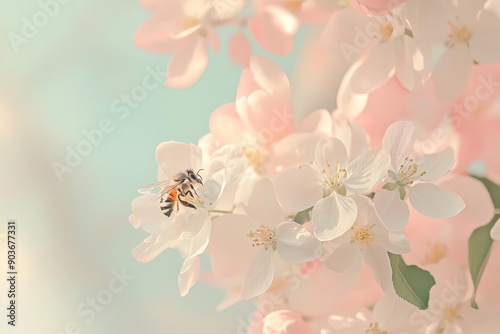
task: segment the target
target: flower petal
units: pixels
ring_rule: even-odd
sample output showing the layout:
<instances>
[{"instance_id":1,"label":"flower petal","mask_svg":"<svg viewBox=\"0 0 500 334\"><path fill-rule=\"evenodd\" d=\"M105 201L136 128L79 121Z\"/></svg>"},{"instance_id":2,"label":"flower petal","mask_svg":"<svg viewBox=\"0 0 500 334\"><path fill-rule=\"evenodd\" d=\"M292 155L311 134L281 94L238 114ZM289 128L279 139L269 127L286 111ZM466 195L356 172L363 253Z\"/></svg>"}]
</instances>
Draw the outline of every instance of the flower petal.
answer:
<instances>
[{"instance_id":1,"label":"flower petal","mask_svg":"<svg viewBox=\"0 0 500 334\"><path fill-rule=\"evenodd\" d=\"M453 167L455 162L453 149L449 147L437 153L427 154L418 158L419 162L418 171L425 171L424 175L418 177L419 180L424 181L432 181L436 180L440 178L449 172Z\"/></svg>"},{"instance_id":2,"label":"flower petal","mask_svg":"<svg viewBox=\"0 0 500 334\"><path fill-rule=\"evenodd\" d=\"M201 227L195 236L191 231L185 232L176 238L173 239L173 243L174 247L180 251L181 256L185 259L197 255L202 254L206 249L209 243L210 238L211 234L212 222L210 217L206 214L199 214L199 216L204 216L205 218L203 222ZM178 225L186 225L185 229L188 229L190 224L193 225L192 230L198 228L194 225L197 222L191 223L187 221L183 221ZM190 216L187 220L193 220ZM198 219L201 221L201 218Z\"/></svg>"},{"instance_id":3,"label":"flower petal","mask_svg":"<svg viewBox=\"0 0 500 334\"><path fill-rule=\"evenodd\" d=\"M333 137L340 139L344 144L348 153L348 157L351 159L358 156L368 150L369 146L368 139L369 139L363 128L357 123L352 124L343 110L337 109L331 115L332 128L331 132Z\"/></svg>"},{"instance_id":4,"label":"flower petal","mask_svg":"<svg viewBox=\"0 0 500 334\"><path fill-rule=\"evenodd\" d=\"M493 240L500 241L500 218L499 218L493 227L490 232L490 235Z\"/></svg>"},{"instance_id":5,"label":"flower petal","mask_svg":"<svg viewBox=\"0 0 500 334\"><path fill-rule=\"evenodd\" d=\"M347 170L348 177L345 181L344 184L348 190L357 193L365 193L369 191L378 184L387 173L390 166L391 159L387 151L380 149L372 149L360 155L348 165Z\"/></svg>"},{"instance_id":6,"label":"flower petal","mask_svg":"<svg viewBox=\"0 0 500 334\"><path fill-rule=\"evenodd\" d=\"M188 258L203 253L207 246L209 241L211 229L211 219L205 214L197 211L193 213L187 212L177 217L172 226L162 231L154 241L150 242L148 247L142 247L141 251L135 249L136 259L142 262L147 262L151 261L167 248L178 248L183 258Z\"/></svg>"},{"instance_id":7,"label":"flower petal","mask_svg":"<svg viewBox=\"0 0 500 334\"><path fill-rule=\"evenodd\" d=\"M148 262L151 260L144 259L143 256L144 252L152 245L154 244L157 239L159 235L160 234L151 234L140 244L137 246L132 250L132 254L135 259L140 262Z\"/></svg>"},{"instance_id":8,"label":"flower petal","mask_svg":"<svg viewBox=\"0 0 500 334\"><path fill-rule=\"evenodd\" d=\"M312 332L308 325L302 318L301 314L286 310L279 310L270 313L266 315L263 321L263 327L262 334L277 334L281 333L292 334L312 334Z\"/></svg>"},{"instance_id":9,"label":"flower petal","mask_svg":"<svg viewBox=\"0 0 500 334\"><path fill-rule=\"evenodd\" d=\"M401 232L387 232L387 235L380 238L376 237L377 241L388 251L394 254L400 254L409 253L411 250L409 241L405 235Z\"/></svg>"},{"instance_id":10,"label":"flower petal","mask_svg":"<svg viewBox=\"0 0 500 334\"><path fill-rule=\"evenodd\" d=\"M257 141L259 145L267 146L291 133L294 127L293 121L294 117L293 112L289 103L288 99L284 99L274 94L270 94L263 90L257 90L249 95L247 98L240 98L237 102L237 109L240 115L253 130L257 135Z\"/></svg>"},{"instance_id":11,"label":"flower petal","mask_svg":"<svg viewBox=\"0 0 500 334\"><path fill-rule=\"evenodd\" d=\"M267 250L263 250L256 255L250 264L245 274L242 286L242 295L247 300L258 296L265 292L271 285L274 277L275 262L274 257L274 252L272 248L268 248Z\"/></svg>"},{"instance_id":12,"label":"flower petal","mask_svg":"<svg viewBox=\"0 0 500 334\"><path fill-rule=\"evenodd\" d=\"M359 94L369 93L381 86L391 77L394 72L394 45L392 41L381 43L376 45L370 50L365 59L353 73L351 79L350 84L353 92Z\"/></svg>"},{"instance_id":13,"label":"flower petal","mask_svg":"<svg viewBox=\"0 0 500 334\"><path fill-rule=\"evenodd\" d=\"M465 208L465 204L461 197L449 190L445 189L433 184L425 183L417 184L411 188L409 195L410 202L415 209L424 215L435 218L450 218L455 216L461 212Z\"/></svg>"},{"instance_id":14,"label":"flower petal","mask_svg":"<svg viewBox=\"0 0 500 334\"><path fill-rule=\"evenodd\" d=\"M320 140L317 144L315 150L315 162L319 165L321 169L330 169L330 165L332 165L336 163L340 163L341 167L346 166L348 160L348 156L346 148L342 141L334 137L326 139Z\"/></svg>"},{"instance_id":15,"label":"flower petal","mask_svg":"<svg viewBox=\"0 0 500 334\"><path fill-rule=\"evenodd\" d=\"M399 231L403 231L407 225L409 217L409 210L406 202L400 199L400 194L398 189L392 191L381 189L376 192L374 199L374 206L377 213L380 218L382 223L387 230L396 232Z\"/></svg>"},{"instance_id":16,"label":"flower petal","mask_svg":"<svg viewBox=\"0 0 500 334\"><path fill-rule=\"evenodd\" d=\"M245 125L238 114L234 103L228 103L217 108L211 115L209 124L211 132L221 144L236 143L240 143L244 141L247 130Z\"/></svg>"},{"instance_id":17,"label":"flower petal","mask_svg":"<svg viewBox=\"0 0 500 334\"><path fill-rule=\"evenodd\" d=\"M362 248L363 256L365 263L371 268L378 283L384 292L392 286L392 271L387 251L383 248L379 246L373 245L367 245Z\"/></svg>"},{"instance_id":18,"label":"flower petal","mask_svg":"<svg viewBox=\"0 0 500 334\"><path fill-rule=\"evenodd\" d=\"M308 164L314 160L314 151L318 141L323 137L312 133L304 132L306 133L294 133L287 136L274 145L274 156L278 162L276 169L277 171L282 170L284 166L298 166Z\"/></svg>"},{"instance_id":19,"label":"flower petal","mask_svg":"<svg viewBox=\"0 0 500 334\"><path fill-rule=\"evenodd\" d=\"M232 214L225 214L213 219L213 231L211 241L207 248L207 252L210 257L212 270L216 276L239 277L243 277L248 265L259 251L257 247L252 247L252 241L248 236L249 232L255 229L256 225L246 215Z\"/></svg>"},{"instance_id":20,"label":"flower petal","mask_svg":"<svg viewBox=\"0 0 500 334\"><path fill-rule=\"evenodd\" d=\"M214 152L211 157L210 165L208 169L208 175L215 174L215 172L221 169L225 169L226 173L225 178L227 183L233 183L240 180L243 176L247 170L248 165L247 163L247 159L242 150L238 145L229 144L221 147Z\"/></svg>"},{"instance_id":21,"label":"flower petal","mask_svg":"<svg viewBox=\"0 0 500 334\"><path fill-rule=\"evenodd\" d=\"M276 94L283 97L288 97L290 93L290 84L288 78L278 65L266 57L255 55L253 55L250 61L249 67L253 75L253 77L256 83L269 94Z\"/></svg>"},{"instance_id":22,"label":"flower petal","mask_svg":"<svg viewBox=\"0 0 500 334\"><path fill-rule=\"evenodd\" d=\"M358 248L353 244L348 241L343 243L336 248L335 248L328 258L324 262L325 266L330 269L337 272L343 272L352 267L358 267L362 260L362 255Z\"/></svg>"},{"instance_id":23,"label":"flower petal","mask_svg":"<svg viewBox=\"0 0 500 334\"><path fill-rule=\"evenodd\" d=\"M462 221L470 222L470 226L474 226L478 227L486 224L491 221L495 213L495 209L490 195L484 183L473 177L466 175L454 175L439 183L439 185L444 188L453 191L463 199L466 205L466 207L455 219Z\"/></svg>"},{"instance_id":24,"label":"flower petal","mask_svg":"<svg viewBox=\"0 0 500 334\"><path fill-rule=\"evenodd\" d=\"M312 218L315 236L321 241L328 241L337 238L349 230L352 226L356 218L357 212L357 207L355 201L351 198L339 195L335 192L329 196L324 198L317 202L312 211Z\"/></svg>"},{"instance_id":25,"label":"flower petal","mask_svg":"<svg viewBox=\"0 0 500 334\"><path fill-rule=\"evenodd\" d=\"M185 260L179 274L178 279L178 284L181 296L186 296L191 288L198 280L200 273L200 261L199 256L195 256Z\"/></svg>"},{"instance_id":26,"label":"flower petal","mask_svg":"<svg viewBox=\"0 0 500 334\"><path fill-rule=\"evenodd\" d=\"M247 67L250 61L251 52L251 47L250 43L248 39L243 32L238 32L232 36L229 42L229 56L233 62L242 67Z\"/></svg>"},{"instance_id":27,"label":"flower petal","mask_svg":"<svg viewBox=\"0 0 500 334\"><path fill-rule=\"evenodd\" d=\"M358 67L362 65L361 61L356 61L347 71L341 81L338 91L336 101L338 108L344 112L350 119L354 119L361 114L364 110L367 104L370 94L366 93L360 94L354 92L351 86L352 75L356 73Z\"/></svg>"},{"instance_id":28,"label":"flower petal","mask_svg":"<svg viewBox=\"0 0 500 334\"><path fill-rule=\"evenodd\" d=\"M248 21L248 26L252 35L257 43L266 50L277 55L287 55L292 51L294 43L294 35L298 28L298 22L295 16L284 9L274 6L267 6L266 10L261 11L250 17Z\"/></svg>"},{"instance_id":29,"label":"flower petal","mask_svg":"<svg viewBox=\"0 0 500 334\"><path fill-rule=\"evenodd\" d=\"M418 1L407 1L405 7L406 7L405 18L410 22L412 31L415 38L420 41L425 41L429 43L442 43L442 41L446 39L449 32L449 26L446 21L445 8L442 2L431 0L422 0Z\"/></svg>"},{"instance_id":30,"label":"flower petal","mask_svg":"<svg viewBox=\"0 0 500 334\"><path fill-rule=\"evenodd\" d=\"M130 223L132 224L134 228L139 228L145 225L151 225L160 224L168 221L174 219L175 214L170 217L165 216L161 211L159 202L157 194L150 193L142 195L134 199L132 203L132 210L133 214L129 218Z\"/></svg>"},{"instance_id":31,"label":"flower petal","mask_svg":"<svg viewBox=\"0 0 500 334\"><path fill-rule=\"evenodd\" d=\"M431 78L435 87L436 95L443 100L451 100L457 97L464 88L467 82L472 67L473 61L470 50L466 45L460 43L452 47L447 49L436 65L432 73Z\"/></svg>"},{"instance_id":32,"label":"flower petal","mask_svg":"<svg viewBox=\"0 0 500 334\"><path fill-rule=\"evenodd\" d=\"M478 26L469 42L470 47L473 59L481 64L500 62L500 44L491 42L497 39L500 32L500 24L498 15L488 10L482 10L478 19Z\"/></svg>"},{"instance_id":33,"label":"flower petal","mask_svg":"<svg viewBox=\"0 0 500 334\"><path fill-rule=\"evenodd\" d=\"M175 16L179 14L179 10L169 4L171 8L166 12L156 15L140 26L135 35L134 40L138 47L149 52L160 53L169 53L175 50L179 42L171 38L171 34L176 31Z\"/></svg>"},{"instance_id":34,"label":"flower petal","mask_svg":"<svg viewBox=\"0 0 500 334\"><path fill-rule=\"evenodd\" d=\"M252 196L251 196L247 206L244 207L246 214L258 224L268 226L272 229L276 228L284 219L285 215L277 200L272 182L267 178L263 178L257 182L254 187Z\"/></svg>"},{"instance_id":35,"label":"flower petal","mask_svg":"<svg viewBox=\"0 0 500 334\"><path fill-rule=\"evenodd\" d=\"M297 127L297 132L306 132L327 135L325 136L330 136L332 133L332 119L331 115L329 111L325 109L320 109L308 114L300 123Z\"/></svg>"},{"instance_id":36,"label":"flower petal","mask_svg":"<svg viewBox=\"0 0 500 334\"><path fill-rule=\"evenodd\" d=\"M320 183L317 181L318 175L310 166L303 166L301 167L294 167L286 170L276 176L274 180L274 186L277 198L286 213L296 213L312 207L319 200L323 197L323 191Z\"/></svg>"},{"instance_id":37,"label":"flower petal","mask_svg":"<svg viewBox=\"0 0 500 334\"><path fill-rule=\"evenodd\" d=\"M395 64L396 74L400 82L407 90L412 91L416 88L420 87L428 77L431 71L430 64L431 52L431 48L424 43L420 43L414 38L404 35L402 38L398 38L395 44L396 54L396 62Z\"/></svg>"},{"instance_id":38,"label":"flower petal","mask_svg":"<svg viewBox=\"0 0 500 334\"><path fill-rule=\"evenodd\" d=\"M191 169L196 172L201 166L202 153L200 148L195 145L170 141L159 144L156 150L156 159L163 175L168 178L176 176L179 172L183 172L187 169ZM171 158L175 156L175 160Z\"/></svg>"},{"instance_id":39,"label":"flower petal","mask_svg":"<svg viewBox=\"0 0 500 334\"><path fill-rule=\"evenodd\" d=\"M302 263L312 261L320 257L322 252L321 242L320 242L304 227L294 222L283 222L276 228L277 247L277 251L281 259L287 262L294 263Z\"/></svg>"},{"instance_id":40,"label":"flower petal","mask_svg":"<svg viewBox=\"0 0 500 334\"><path fill-rule=\"evenodd\" d=\"M165 84L171 87L178 88L185 88L195 83L204 71L208 63L208 59L207 46L205 40L200 36L193 36L195 37L183 40L181 46L177 48L168 66L167 73L167 79Z\"/></svg>"},{"instance_id":41,"label":"flower petal","mask_svg":"<svg viewBox=\"0 0 500 334\"><path fill-rule=\"evenodd\" d=\"M413 150L414 140L413 134L414 130L414 125L412 122L404 121L400 121L394 123L389 126L383 138L382 145L383 148L388 151L391 157L391 165L393 170L397 171L402 161L404 161L405 157L408 157Z\"/></svg>"}]
</instances>

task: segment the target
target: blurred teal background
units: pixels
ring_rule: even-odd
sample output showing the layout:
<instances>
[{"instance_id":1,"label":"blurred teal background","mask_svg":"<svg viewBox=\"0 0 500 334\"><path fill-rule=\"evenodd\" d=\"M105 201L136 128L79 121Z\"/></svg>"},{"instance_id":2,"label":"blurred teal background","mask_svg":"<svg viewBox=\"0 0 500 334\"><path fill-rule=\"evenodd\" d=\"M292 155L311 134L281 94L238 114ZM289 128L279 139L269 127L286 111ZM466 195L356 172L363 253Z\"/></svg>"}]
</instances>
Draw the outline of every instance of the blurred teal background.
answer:
<instances>
[{"instance_id":1,"label":"blurred teal background","mask_svg":"<svg viewBox=\"0 0 500 334\"><path fill-rule=\"evenodd\" d=\"M14 33L21 36L25 17L30 21L43 9L41 3L55 3L51 1L1 1L0 84L0 167L0 233L5 233L7 219L18 220L18 323L15 329L7 327L3 310L0 322L1 333L151 333L235 333L241 317L247 319L253 309L251 303L243 303L219 314L214 309L224 294L202 282L198 283L187 297L180 298L177 286L177 277L182 261L175 251L167 251L149 264L140 264L131 257L131 250L147 236L129 224L130 204L139 187L155 181L157 167L154 156L156 146L163 141L174 140L194 143L207 132L210 113L220 105L233 101L241 69L229 62L225 46L232 29L221 30L222 51L210 54L209 68L195 85L185 90L175 90L161 85L151 91L126 117L113 111L113 101L142 84L148 68L165 70L169 57L144 53L133 44L135 30L151 15L135 0L116 1L76 0L52 8L53 15L30 37L13 48ZM97 128L104 118L112 122L111 129L71 173L65 173L60 183L52 167L54 161L65 163L68 146L74 149L85 137L83 132ZM121 271L122 267L134 279L88 323L77 312L78 306L102 292L113 277L113 270ZM291 73L296 53L285 59L275 58L286 72ZM4 285L5 253L3 247L0 255L1 281ZM0 295L1 310L7 302L2 284Z\"/></svg>"}]
</instances>

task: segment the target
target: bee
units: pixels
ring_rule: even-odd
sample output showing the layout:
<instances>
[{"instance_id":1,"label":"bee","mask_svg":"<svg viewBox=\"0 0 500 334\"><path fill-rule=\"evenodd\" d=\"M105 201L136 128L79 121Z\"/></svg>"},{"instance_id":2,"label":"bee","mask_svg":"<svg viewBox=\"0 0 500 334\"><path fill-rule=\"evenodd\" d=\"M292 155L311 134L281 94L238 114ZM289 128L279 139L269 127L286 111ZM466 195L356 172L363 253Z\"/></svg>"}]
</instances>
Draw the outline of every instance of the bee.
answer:
<instances>
[{"instance_id":1,"label":"bee","mask_svg":"<svg viewBox=\"0 0 500 334\"><path fill-rule=\"evenodd\" d=\"M194 185L198 184L203 185L203 180L200 174L201 169L195 174L193 170L188 169L188 170L179 173L175 176L168 180L155 183L139 189L139 193L144 194L149 193L156 189L161 189L158 194L159 195L156 200L160 199L160 209L165 216L170 217L176 207L176 212L179 212L179 203L186 207L197 209L195 203L198 195L195 189Z\"/></svg>"}]
</instances>

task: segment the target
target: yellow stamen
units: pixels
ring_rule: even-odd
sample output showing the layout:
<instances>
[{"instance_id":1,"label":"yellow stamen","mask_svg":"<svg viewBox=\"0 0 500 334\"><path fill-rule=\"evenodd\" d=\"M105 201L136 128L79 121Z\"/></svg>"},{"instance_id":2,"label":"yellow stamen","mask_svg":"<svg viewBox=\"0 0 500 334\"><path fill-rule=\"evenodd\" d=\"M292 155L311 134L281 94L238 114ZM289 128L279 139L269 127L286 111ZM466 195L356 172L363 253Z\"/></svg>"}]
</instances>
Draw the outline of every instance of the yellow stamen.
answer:
<instances>
[{"instance_id":1,"label":"yellow stamen","mask_svg":"<svg viewBox=\"0 0 500 334\"><path fill-rule=\"evenodd\" d=\"M441 259L445 258L447 254L447 247L446 245L442 243L436 242L430 246L429 251L427 252L423 261L423 264L434 264L438 263Z\"/></svg>"},{"instance_id":2,"label":"yellow stamen","mask_svg":"<svg viewBox=\"0 0 500 334\"><path fill-rule=\"evenodd\" d=\"M351 238L351 242L356 242L361 245L364 245L371 244L375 243L374 232L372 231L373 225L371 226L364 224L365 225L357 226L353 226L352 229Z\"/></svg>"},{"instance_id":3,"label":"yellow stamen","mask_svg":"<svg viewBox=\"0 0 500 334\"><path fill-rule=\"evenodd\" d=\"M292 12L297 12L301 10L303 4L303 0L286 0L283 5L285 8Z\"/></svg>"},{"instance_id":4,"label":"yellow stamen","mask_svg":"<svg viewBox=\"0 0 500 334\"><path fill-rule=\"evenodd\" d=\"M413 161L415 160L408 157L406 157L404 161L400 166L397 177L397 183L404 186L405 185L412 184L415 179L420 176L424 176L427 172L426 171L418 172L419 164Z\"/></svg>"},{"instance_id":5,"label":"yellow stamen","mask_svg":"<svg viewBox=\"0 0 500 334\"><path fill-rule=\"evenodd\" d=\"M252 246L255 247L260 246L264 246L266 250L270 247L270 246L274 248L276 243L276 238L275 233L271 231L269 227L267 226L262 225L262 226L258 228L254 233L254 231L250 231L250 232L247 236L251 238L252 240Z\"/></svg>"},{"instance_id":6,"label":"yellow stamen","mask_svg":"<svg viewBox=\"0 0 500 334\"><path fill-rule=\"evenodd\" d=\"M255 172L261 175L266 173L266 164L268 160L268 155L260 149L250 146L243 146L242 150L246 157L249 165L252 167Z\"/></svg>"},{"instance_id":7,"label":"yellow stamen","mask_svg":"<svg viewBox=\"0 0 500 334\"><path fill-rule=\"evenodd\" d=\"M187 30L200 24L200 22L199 18L190 16L188 16L186 17L178 23L179 27L181 27L182 30Z\"/></svg>"},{"instance_id":8,"label":"yellow stamen","mask_svg":"<svg viewBox=\"0 0 500 334\"><path fill-rule=\"evenodd\" d=\"M462 26L456 25L452 22L448 22L451 32L448 36L448 41L447 39L446 44L449 48L459 43L463 43L468 44L468 43L472 36L472 32L466 26Z\"/></svg>"},{"instance_id":9,"label":"yellow stamen","mask_svg":"<svg viewBox=\"0 0 500 334\"><path fill-rule=\"evenodd\" d=\"M393 26L390 22L386 21L381 23L380 22L379 29L380 37L382 42L384 42L390 39L392 35L394 30Z\"/></svg>"},{"instance_id":10,"label":"yellow stamen","mask_svg":"<svg viewBox=\"0 0 500 334\"><path fill-rule=\"evenodd\" d=\"M364 334L388 334L388 332L381 329L379 326L378 322L373 322L375 323L370 323L370 328L364 332L366 333Z\"/></svg>"},{"instance_id":11,"label":"yellow stamen","mask_svg":"<svg viewBox=\"0 0 500 334\"><path fill-rule=\"evenodd\" d=\"M327 168L322 168L315 162L313 162L313 168L315 168L319 174L323 175L323 180L321 180L323 186L327 192L327 193L331 193L331 191L337 191L340 195L345 195L346 191L344 184L343 186L344 181L348 178L348 174L347 170L341 167L341 162L337 162L332 166L327 160L326 162Z\"/></svg>"},{"instance_id":12,"label":"yellow stamen","mask_svg":"<svg viewBox=\"0 0 500 334\"><path fill-rule=\"evenodd\" d=\"M457 319L460 319L459 310L460 312L460 306L456 305L458 306L448 306L443 308L442 313L442 320L448 322L448 323L452 323L456 322Z\"/></svg>"}]
</instances>

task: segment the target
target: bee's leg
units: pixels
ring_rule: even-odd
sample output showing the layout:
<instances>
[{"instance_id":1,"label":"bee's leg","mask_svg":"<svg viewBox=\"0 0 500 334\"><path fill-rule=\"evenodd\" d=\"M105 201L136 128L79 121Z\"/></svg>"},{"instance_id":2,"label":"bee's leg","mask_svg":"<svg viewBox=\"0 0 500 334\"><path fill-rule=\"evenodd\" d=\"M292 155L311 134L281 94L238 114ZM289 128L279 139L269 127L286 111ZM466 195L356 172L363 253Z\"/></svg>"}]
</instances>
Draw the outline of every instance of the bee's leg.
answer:
<instances>
[{"instance_id":1,"label":"bee's leg","mask_svg":"<svg viewBox=\"0 0 500 334\"><path fill-rule=\"evenodd\" d=\"M183 195L185 196L188 195L193 198L194 198L193 193L192 194L191 190L187 190L186 192L187 193Z\"/></svg>"},{"instance_id":2,"label":"bee's leg","mask_svg":"<svg viewBox=\"0 0 500 334\"><path fill-rule=\"evenodd\" d=\"M196 191L193 185L194 184L190 184L191 189L193 190L197 197L199 197L199 196Z\"/></svg>"},{"instance_id":3,"label":"bee's leg","mask_svg":"<svg viewBox=\"0 0 500 334\"><path fill-rule=\"evenodd\" d=\"M179 210L179 201L176 201L176 205L177 209L176 212L180 211Z\"/></svg>"},{"instance_id":4,"label":"bee's leg","mask_svg":"<svg viewBox=\"0 0 500 334\"><path fill-rule=\"evenodd\" d=\"M179 198L179 200L183 206L188 207L195 209L197 209L196 206L195 206L192 204L182 199L180 195Z\"/></svg>"}]
</instances>

